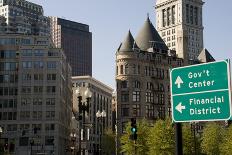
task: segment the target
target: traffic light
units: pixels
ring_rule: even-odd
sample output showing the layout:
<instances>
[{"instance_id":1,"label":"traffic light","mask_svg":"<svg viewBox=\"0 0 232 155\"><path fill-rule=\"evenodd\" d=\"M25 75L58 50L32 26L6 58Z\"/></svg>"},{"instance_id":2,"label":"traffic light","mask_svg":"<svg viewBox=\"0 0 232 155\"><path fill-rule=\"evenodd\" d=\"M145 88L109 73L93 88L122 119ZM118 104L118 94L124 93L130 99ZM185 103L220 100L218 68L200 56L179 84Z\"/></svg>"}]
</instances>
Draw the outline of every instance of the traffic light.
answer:
<instances>
[{"instance_id":1,"label":"traffic light","mask_svg":"<svg viewBox=\"0 0 232 155\"><path fill-rule=\"evenodd\" d=\"M130 135L130 139L133 140L137 140L137 131L136 118L131 118L131 130L132 134Z\"/></svg>"},{"instance_id":2,"label":"traffic light","mask_svg":"<svg viewBox=\"0 0 232 155\"><path fill-rule=\"evenodd\" d=\"M4 151L7 151L8 149L8 143L5 143L4 146Z\"/></svg>"}]
</instances>

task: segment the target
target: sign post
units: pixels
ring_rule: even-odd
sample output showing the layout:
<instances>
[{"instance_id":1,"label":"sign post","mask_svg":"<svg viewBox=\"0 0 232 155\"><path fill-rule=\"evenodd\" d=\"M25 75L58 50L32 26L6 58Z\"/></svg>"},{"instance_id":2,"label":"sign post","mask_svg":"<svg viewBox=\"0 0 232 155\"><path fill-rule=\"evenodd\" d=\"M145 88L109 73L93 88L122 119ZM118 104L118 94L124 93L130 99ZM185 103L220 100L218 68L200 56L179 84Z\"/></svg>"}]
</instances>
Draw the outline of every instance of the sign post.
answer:
<instances>
[{"instance_id":1,"label":"sign post","mask_svg":"<svg viewBox=\"0 0 232 155\"><path fill-rule=\"evenodd\" d=\"M176 68L172 69L170 73L171 81L171 87L172 109L172 118L174 122L181 122L204 121L228 120L231 115L231 100L230 79L230 75L229 60L224 60L226 61L221 61L208 63L189 66Z\"/></svg>"}]
</instances>

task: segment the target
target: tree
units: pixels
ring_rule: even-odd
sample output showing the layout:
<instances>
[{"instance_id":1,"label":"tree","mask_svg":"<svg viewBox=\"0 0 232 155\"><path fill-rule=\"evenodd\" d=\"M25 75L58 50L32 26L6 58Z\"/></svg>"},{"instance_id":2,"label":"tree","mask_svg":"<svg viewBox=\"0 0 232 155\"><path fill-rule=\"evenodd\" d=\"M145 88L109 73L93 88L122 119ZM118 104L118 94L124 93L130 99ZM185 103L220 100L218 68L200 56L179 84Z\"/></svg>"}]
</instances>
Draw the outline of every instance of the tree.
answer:
<instances>
[{"instance_id":1,"label":"tree","mask_svg":"<svg viewBox=\"0 0 232 155\"><path fill-rule=\"evenodd\" d=\"M223 128L218 124L214 122L208 122L203 130L202 140L201 145L202 153L205 153L207 155L219 155L220 153L219 145L223 142L222 141L224 133Z\"/></svg>"},{"instance_id":2,"label":"tree","mask_svg":"<svg viewBox=\"0 0 232 155\"><path fill-rule=\"evenodd\" d=\"M127 123L126 126L126 133L122 135L122 136L120 139L121 144L122 144L121 148L121 152L125 152L128 155L135 155L133 154L142 155L147 155L148 149L148 147L147 142L150 131L148 122L145 120L140 120L142 121L137 121L137 139L135 143L135 141L130 139L131 132L131 128L130 123Z\"/></svg>"},{"instance_id":3,"label":"tree","mask_svg":"<svg viewBox=\"0 0 232 155\"><path fill-rule=\"evenodd\" d=\"M183 154L188 155L194 154L192 153L195 152L195 148L193 148L198 146L194 146L197 144L197 139L196 135L194 139L194 133L193 133L195 129L193 127L193 130L191 130L191 125L188 123L183 123L182 129L183 148Z\"/></svg>"},{"instance_id":4,"label":"tree","mask_svg":"<svg viewBox=\"0 0 232 155\"><path fill-rule=\"evenodd\" d=\"M220 153L224 155L231 155L232 153L232 125L230 125L225 132L225 135L223 141L220 146Z\"/></svg>"},{"instance_id":5,"label":"tree","mask_svg":"<svg viewBox=\"0 0 232 155\"><path fill-rule=\"evenodd\" d=\"M116 148L115 150L115 144L116 146L115 141L115 133L112 133L114 132L110 129L106 129L102 137L102 146L101 146L104 153L104 154L111 155L115 152Z\"/></svg>"},{"instance_id":6,"label":"tree","mask_svg":"<svg viewBox=\"0 0 232 155\"><path fill-rule=\"evenodd\" d=\"M173 155L175 150L174 131L174 127L172 126L172 122L170 118L166 118L165 120L158 120L155 124L153 128L151 130L149 137L148 145L149 147L149 154L152 155Z\"/></svg>"}]
</instances>

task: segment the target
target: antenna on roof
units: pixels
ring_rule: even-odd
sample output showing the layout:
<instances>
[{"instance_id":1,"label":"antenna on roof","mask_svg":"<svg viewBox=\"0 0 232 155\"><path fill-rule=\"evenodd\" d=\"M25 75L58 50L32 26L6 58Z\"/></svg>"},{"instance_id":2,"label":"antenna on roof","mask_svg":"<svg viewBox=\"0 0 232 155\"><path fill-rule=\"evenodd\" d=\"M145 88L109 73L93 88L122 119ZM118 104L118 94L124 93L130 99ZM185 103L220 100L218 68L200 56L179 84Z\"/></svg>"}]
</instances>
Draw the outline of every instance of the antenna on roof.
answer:
<instances>
[{"instance_id":1,"label":"antenna on roof","mask_svg":"<svg viewBox=\"0 0 232 155\"><path fill-rule=\"evenodd\" d=\"M149 13L147 13L147 18L149 18Z\"/></svg>"}]
</instances>

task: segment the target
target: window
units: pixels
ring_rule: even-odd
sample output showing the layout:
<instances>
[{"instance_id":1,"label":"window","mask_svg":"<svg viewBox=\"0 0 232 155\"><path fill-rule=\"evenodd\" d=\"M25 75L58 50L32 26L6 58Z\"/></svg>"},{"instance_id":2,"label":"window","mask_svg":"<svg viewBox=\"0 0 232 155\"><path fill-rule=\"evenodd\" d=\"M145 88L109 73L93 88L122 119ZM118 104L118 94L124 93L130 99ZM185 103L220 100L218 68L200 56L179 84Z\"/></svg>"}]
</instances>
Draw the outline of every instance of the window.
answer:
<instances>
[{"instance_id":1,"label":"window","mask_svg":"<svg viewBox=\"0 0 232 155\"><path fill-rule=\"evenodd\" d=\"M163 20L162 18L163 23L162 21L163 24L163 27L167 26L166 25L166 10L164 8L162 11Z\"/></svg>"},{"instance_id":2,"label":"window","mask_svg":"<svg viewBox=\"0 0 232 155\"><path fill-rule=\"evenodd\" d=\"M30 61L24 61L23 63L22 61L23 68L27 69L28 68L32 68L32 62Z\"/></svg>"},{"instance_id":3,"label":"window","mask_svg":"<svg viewBox=\"0 0 232 155\"><path fill-rule=\"evenodd\" d=\"M31 74L27 73L28 74L23 74L22 77L23 81L30 81L31 79Z\"/></svg>"},{"instance_id":4,"label":"window","mask_svg":"<svg viewBox=\"0 0 232 155\"><path fill-rule=\"evenodd\" d=\"M47 86L47 93L55 93L56 91L56 86Z\"/></svg>"},{"instance_id":5,"label":"window","mask_svg":"<svg viewBox=\"0 0 232 155\"><path fill-rule=\"evenodd\" d=\"M55 98L47 98L46 101L46 105L55 105Z\"/></svg>"},{"instance_id":6,"label":"window","mask_svg":"<svg viewBox=\"0 0 232 155\"><path fill-rule=\"evenodd\" d=\"M45 145L54 145L54 136L45 136Z\"/></svg>"},{"instance_id":7,"label":"window","mask_svg":"<svg viewBox=\"0 0 232 155\"><path fill-rule=\"evenodd\" d=\"M22 52L20 52L22 56L32 56L32 50L26 49L22 50L20 51Z\"/></svg>"},{"instance_id":8,"label":"window","mask_svg":"<svg viewBox=\"0 0 232 155\"><path fill-rule=\"evenodd\" d=\"M33 105L42 105L42 98L34 98L33 101Z\"/></svg>"},{"instance_id":9,"label":"window","mask_svg":"<svg viewBox=\"0 0 232 155\"><path fill-rule=\"evenodd\" d=\"M24 106L32 104L31 103L31 99L29 98L22 98L21 101L21 105Z\"/></svg>"},{"instance_id":10,"label":"window","mask_svg":"<svg viewBox=\"0 0 232 155\"><path fill-rule=\"evenodd\" d=\"M157 94L158 102L158 104L163 105L164 105L164 94Z\"/></svg>"},{"instance_id":11,"label":"window","mask_svg":"<svg viewBox=\"0 0 232 155\"><path fill-rule=\"evenodd\" d=\"M16 51L12 50L4 50L6 51L3 50L1 51L0 52L0 58L9 58L7 59L12 58L16 58Z\"/></svg>"},{"instance_id":12,"label":"window","mask_svg":"<svg viewBox=\"0 0 232 155\"><path fill-rule=\"evenodd\" d=\"M47 68L50 69L54 69L58 66L57 65L56 61L48 61L47 64Z\"/></svg>"},{"instance_id":13,"label":"window","mask_svg":"<svg viewBox=\"0 0 232 155\"><path fill-rule=\"evenodd\" d=\"M22 88L21 92L24 93L31 93L31 87L27 86L22 86Z\"/></svg>"},{"instance_id":14,"label":"window","mask_svg":"<svg viewBox=\"0 0 232 155\"><path fill-rule=\"evenodd\" d=\"M122 104L121 106L121 110L122 116L129 116L129 105Z\"/></svg>"},{"instance_id":15,"label":"window","mask_svg":"<svg viewBox=\"0 0 232 155\"><path fill-rule=\"evenodd\" d=\"M149 103L154 103L154 94L151 92L146 92L146 102Z\"/></svg>"},{"instance_id":16,"label":"window","mask_svg":"<svg viewBox=\"0 0 232 155\"><path fill-rule=\"evenodd\" d=\"M133 88L140 88L140 82L136 80L136 81L133 82Z\"/></svg>"},{"instance_id":17,"label":"window","mask_svg":"<svg viewBox=\"0 0 232 155\"><path fill-rule=\"evenodd\" d=\"M122 91L121 94L121 102L129 102L129 92L127 91Z\"/></svg>"},{"instance_id":18,"label":"window","mask_svg":"<svg viewBox=\"0 0 232 155\"><path fill-rule=\"evenodd\" d=\"M43 74L34 74L34 79L35 81L39 81L43 80Z\"/></svg>"},{"instance_id":19,"label":"window","mask_svg":"<svg viewBox=\"0 0 232 155\"><path fill-rule=\"evenodd\" d=\"M42 111L33 111L32 115L33 119L38 119L36 120L42 119Z\"/></svg>"},{"instance_id":20,"label":"window","mask_svg":"<svg viewBox=\"0 0 232 155\"><path fill-rule=\"evenodd\" d=\"M35 61L34 64L34 68L36 69L43 68L43 62L41 61Z\"/></svg>"},{"instance_id":21,"label":"window","mask_svg":"<svg viewBox=\"0 0 232 155\"><path fill-rule=\"evenodd\" d=\"M175 6L172 6L172 24L175 24Z\"/></svg>"},{"instance_id":22,"label":"window","mask_svg":"<svg viewBox=\"0 0 232 155\"><path fill-rule=\"evenodd\" d=\"M171 21L170 17L171 13L170 15L170 8L168 8L167 11L167 26L171 25L170 24L170 19Z\"/></svg>"},{"instance_id":23,"label":"window","mask_svg":"<svg viewBox=\"0 0 232 155\"><path fill-rule=\"evenodd\" d=\"M42 93L43 91L43 86L34 86L34 93Z\"/></svg>"},{"instance_id":24,"label":"window","mask_svg":"<svg viewBox=\"0 0 232 155\"><path fill-rule=\"evenodd\" d=\"M165 118L165 107L159 107L158 112L159 119L160 118Z\"/></svg>"},{"instance_id":25,"label":"window","mask_svg":"<svg viewBox=\"0 0 232 155\"><path fill-rule=\"evenodd\" d=\"M129 74L129 65L127 63L125 66L125 74Z\"/></svg>"},{"instance_id":26,"label":"window","mask_svg":"<svg viewBox=\"0 0 232 155\"><path fill-rule=\"evenodd\" d=\"M195 25L198 25L198 8L196 6L194 9L194 17Z\"/></svg>"},{"instance_id":27,"label":"window","mask_svg":"<svg viewBox=\"0 0 232 155\"><path fill-rule=\"evenodd\" d=\"M154 88L153 84L151 82L147 82L147 89L149 90L153 90Z\"/></svg>"},{"instance_id":28,"label":"window","mask_svg":"<svg viewBox=\"0 0 232 155\"><path fill-rule=\"evenodd\" d=\"M20 119L30 119L30 111L21 111L20 114Z\"/></svg>"},{"instance_id":29,"label":"window","mask_svg":"<svg viewBox=\"0 0 232 155\"><path fill-rule=\"evenodd\" d=\"M45 130L47 131L51 130L54 131L55 129L55 124L45 124Z\"/></svg>"},{"instance_id":30,"label":"window","mask_svg":"<svg viewBox=\"0 0 232 155\"><path fill-rule=\"evenodd\" d=\"M118 66L116 66L116 75L118 75Z\"/></svg>"},{"instance_id":31,"label":"window","mask_svg":"<svg viewBox=\"0 0 232 155\"><path fill-rule=\"evenodd\" d=\"M132 101L137 102L141 101L140 100L140 91L134 91L132 94Z\"/></svg>"},{"instance_id":32,"label":"window","mask_svg":"<svg viewBox=\"0 0 232 155\"><path fill-rule=\"evenodd\" d=\"M42 50L35 50L34 52L34 56L43 56L44 55L44 51Z\"/></svg>"},{"instance_id":33,"label":"window","mask_svg":"<svg viewBox=\"0 0 232 155\"><path fill-rule=\"evenodd\" d=\"M193 6L190 6L190 21L192 25L193 23Z\"/></svg>"},{"instance_id":34,"label":"window","mask_svg":"<svg viewBox=\"0 0 232 155\"><path fill-rule=\"evenodd\" d=\"M128 81L122 81L121 84L121 88L128 88Z\"/></svg>"},{"instance_id":35,"label":"window","mask_svg":"<svg viewBox=\"0 0 232 155\"><path fill-rule=\"evenodd\" d=\"M139 116L140 116L140 105L139 104L135 104L131 107L133 107L133 115L134 117Z\"/></svg>"},{"instance_id":36,"label":"window","mask_svg":"<svg viewBox=\"0 0 232 155\"><path fill-rule=\"evenodd\" d=\"M55 117L55 111L46 111L46 119L54 119Z\"/></svg>"},{"instance_id":37,"label":"window","mask_svg":"<svg viewBox=\"0 0 232 155\"><path fill-rule=\"evenodd\" d=\"M186 4L186 22L189 23L189 4Z\"/></svg>"},{"instance_id":38,"label":"window","mask_svg":"<svg viewBox=\"0 0 232 155\"><path fill-rule=\"evenodd\" d=\"M123 74L123 65L120 65L120 74Z\"/></svg>"}]
</instances>

